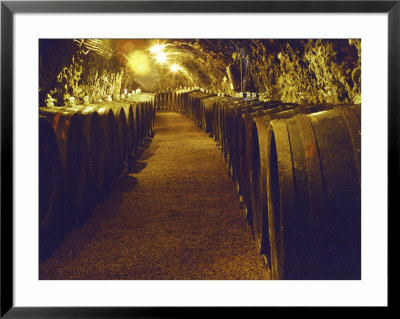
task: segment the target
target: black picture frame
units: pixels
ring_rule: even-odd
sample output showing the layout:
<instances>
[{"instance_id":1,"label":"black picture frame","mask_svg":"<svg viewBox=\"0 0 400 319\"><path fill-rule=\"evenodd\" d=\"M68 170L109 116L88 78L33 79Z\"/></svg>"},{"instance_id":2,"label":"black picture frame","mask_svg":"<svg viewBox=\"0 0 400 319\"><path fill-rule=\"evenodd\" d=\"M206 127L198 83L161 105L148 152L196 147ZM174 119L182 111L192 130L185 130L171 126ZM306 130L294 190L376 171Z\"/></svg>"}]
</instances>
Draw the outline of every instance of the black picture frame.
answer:
<instances>
[{"instance_id":1,"label":"black picture frame","mask_svg":"<svg viewBox=\"0 0 400 319\"><path fill-rule=\"evenodd\" d=\"M1 317L11 318L169 318L201 316L206 312L218 316L226 315L227 308L221 307L216 308L166 307L155 308L135 307L112 308L92 307L50 308L36 307L28 308L14 307L13 298L13 110L13 19L14 13L120 13L124 12L171 13L208 12L218 13L229 12L312 13L388 13L388 19L388 123L388 219L396 207L399 178L399 121L400 63L400 1L395 1L1 1L1 282ZM260 310L254 307L248 308L234 309L236 315L248 315L250 310ZM304 307L295 309L298 316L304 311ZM387 310L391 304L389 297Z\"/></svg>"}]
</instances>

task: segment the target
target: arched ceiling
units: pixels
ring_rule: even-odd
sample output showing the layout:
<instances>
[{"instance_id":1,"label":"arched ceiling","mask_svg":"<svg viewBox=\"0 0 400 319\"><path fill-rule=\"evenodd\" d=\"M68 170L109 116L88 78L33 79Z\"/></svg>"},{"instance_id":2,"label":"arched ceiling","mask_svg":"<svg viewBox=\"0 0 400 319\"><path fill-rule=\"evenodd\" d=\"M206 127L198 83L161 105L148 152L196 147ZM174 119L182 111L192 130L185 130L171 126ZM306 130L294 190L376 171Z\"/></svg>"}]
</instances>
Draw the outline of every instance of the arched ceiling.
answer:
<instances>
[{"instance_id":1,"label":"arched ceiling","mask_svg":"<svg viewBox=\"0 0 400 319\"><path fill-rule=\"evenodd\" d=\"M226 41L218 40L205 40L187 39L183 40L175 39L139 39L141 40L119 39L110 43L118 60L128 67L128 72L132 72L139 83L148 87L149 83L159 84L161 90L169 87L186 86L192 86L197 85L205 87L218 89L223 78L226 73L226 67L232 63L232 53L236 48Z\"/></svg>"},{"instance_id":2,"label":"arched ceiling","mask_svg":"<svg viewBox=\"0 0 400 319\"><path fill-rule=\"evenodd\" d=\"M97 99L110 95L118 94L125 89L130 90L138 87L145 91L156 92L171 88L199 86L211 90L232 93L243 91L257 92L265 95L271 99L280 99L295 102L299 95L305 93L309 95L309 101L322 102L325 86L336 85L340 100L352 101L360 96L361 44L360 40L344 39L340 40L280 39L71 39L67 40L40 40L40 92L39 103L43 103L46 94L56 95L60 99L73 95L79 99L85 94Z\"/></svg>"}]
</instances>

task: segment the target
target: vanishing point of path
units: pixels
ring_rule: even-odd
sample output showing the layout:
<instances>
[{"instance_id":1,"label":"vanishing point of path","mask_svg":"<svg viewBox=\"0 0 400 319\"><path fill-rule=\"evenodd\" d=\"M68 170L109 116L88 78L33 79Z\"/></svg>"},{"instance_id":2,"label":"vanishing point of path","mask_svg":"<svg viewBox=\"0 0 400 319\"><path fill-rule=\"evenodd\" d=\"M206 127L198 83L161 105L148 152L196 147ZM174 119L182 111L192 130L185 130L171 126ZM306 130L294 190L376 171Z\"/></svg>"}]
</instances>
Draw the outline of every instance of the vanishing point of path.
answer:
<instances>
[{"instance_id":1,"label":"vanishing point of path","mask_svg":"<svg viewBox=\"0 0 400 319\"><path fill-rule=\"evenodd\" d=\"M128 174L106 200L95 208L85 223L78 229L73 230L55 251L52 256L39 265L40 279L94 279L98 280L111 279L143 280L180 279L230 280L235 279L269 279L268 273L260 255L256 251L250 227L247 223L232 181L228 176L225 162L222 154L213 139L186 117L176 113L157 113L154 138Z\"/></svg>"}]
</instances>

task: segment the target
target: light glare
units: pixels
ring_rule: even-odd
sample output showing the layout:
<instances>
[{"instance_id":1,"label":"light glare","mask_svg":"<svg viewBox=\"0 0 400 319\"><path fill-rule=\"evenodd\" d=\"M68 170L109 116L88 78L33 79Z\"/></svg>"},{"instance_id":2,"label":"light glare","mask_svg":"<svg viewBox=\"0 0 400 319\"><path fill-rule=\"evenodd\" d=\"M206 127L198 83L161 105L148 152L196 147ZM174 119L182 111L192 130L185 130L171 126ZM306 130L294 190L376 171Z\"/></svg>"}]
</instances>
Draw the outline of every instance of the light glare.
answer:
<instances>
[{"instance_id":1,"label":"light glare","mask_svg":"<svg viewBox=\"0 0 400 319\"><path fill-rule=\"evenodd\" d=\"M167 55L164 53L159 53L158 55L157 53L156 59L158 63L165 63L167 60Z\"/></svg>"},{"instance_id":2,"label":"light glare","mask_svg":"<svg viewBox=\"0 0 400 319\"><path fill-rule=\"evenodd\" d=\"M165 45L163 44L159 44L152 46L150 49L151 52L155 54L159 53L160 52L164 49Z\"/></svg>"},{"instance_id":3,"label":"light glare","mask_svg":"<svg viewBox=\"0 0 400 319\"><path fill-rule=\"evenodd\" d=\"M129 58L128 66L133 73L141 76L149 73L150 71L150 60L148 56L144 50L136 50L131 53L128 58Z\"/></svg>"},{"instance_id":4,"label":"light glare","mask_svg":"<svg viewBox=\"0 0 400 319\"><path fill-rule=\"evenodd\" d=\"M181 68L179 65L175 64L174 64L170 66L170 70L175 73L176 72L180 70Z\"/></svg>"}]
</instances>

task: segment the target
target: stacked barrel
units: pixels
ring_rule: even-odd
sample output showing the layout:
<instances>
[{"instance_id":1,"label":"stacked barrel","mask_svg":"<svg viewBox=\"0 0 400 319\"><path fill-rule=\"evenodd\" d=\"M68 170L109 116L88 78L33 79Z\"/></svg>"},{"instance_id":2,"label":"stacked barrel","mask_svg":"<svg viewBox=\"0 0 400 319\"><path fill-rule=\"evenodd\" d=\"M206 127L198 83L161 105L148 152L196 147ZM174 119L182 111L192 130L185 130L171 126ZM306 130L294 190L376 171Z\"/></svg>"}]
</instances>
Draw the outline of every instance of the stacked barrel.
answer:
<instances>
[{"instance_id":1,"label":"stacked barrel","mask_svg":"<svg viewBox=\"0 0 400 319\"><path fill-rule=\"evenodd\" d=\"M176 110L185 114L212 136L220 147L226 159L229 174L233 180L252 229L257 248L269 267L273 279L361 279L361 105L300 105L278 101L265 102L239 97L232 97L191 89L184 89L163 93L163 107L158 110Z\"/></svg>"},{"instance_id":2,"label":"stacked barrel","mask_svg":"<svg viewBox=\"0 0 400 319\"><path fill-rule=\"evenodd\" d=\"M172 90L171 90L164 92L160 92L155 95L155 100L154 105L155 103L155 109L158 111L179 111L177 107L178 107L178 105L176 99L176 92Z\"/></svg>"},{"instance_id":3,"label":"stacked barrel","mask_svg":"<svg viewBox=\"0 0 400 319\"><path fill-rule=\"evenodd\" d=\"M44 238L47 233L56 231L58 224L73 223L83 217L75 214L84 214L89 206L98 203L106 192L114 187L127 172L130 165L134 163L137 157L152 134L152 128L155 120L154 95L143 93L132 96L129 100L104 102L96 104L58 107L39 107L39 217L40 231Z\"/></svg>"}]
</instances>

